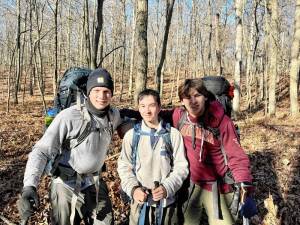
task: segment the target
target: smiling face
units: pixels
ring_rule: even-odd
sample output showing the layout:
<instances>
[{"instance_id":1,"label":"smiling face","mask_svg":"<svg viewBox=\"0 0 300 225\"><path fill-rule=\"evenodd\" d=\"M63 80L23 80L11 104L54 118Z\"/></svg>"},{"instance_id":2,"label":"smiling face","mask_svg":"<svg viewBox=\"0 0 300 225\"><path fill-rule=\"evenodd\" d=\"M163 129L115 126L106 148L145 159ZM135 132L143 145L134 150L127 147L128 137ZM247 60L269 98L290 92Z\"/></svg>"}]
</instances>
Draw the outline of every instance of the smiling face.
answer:
<instances>
[{"instance_id":1,"label":"smiling face","mask_svg":"<svg viewBox=\"0 0 300 225\"><path fill-rule=\"evenodd\" d=\"M160 106L156 100L154 96L150 95L145 95L139 99L138 106L139 111L144 121L147 125L148 127L152 128L156 128L156 127L159 123L158 119L158 115L160 111Z\"/></svg>"},{"instance_id":2,"label":"smiling face","mask_svg":"<svg viewBox=\"0 0 300 225\"><path fill-rule=\"evenodd\" d=\"M105 87L95 87L91 89L89 96L90 101L96 109L101 110L107 107L111 102L112 94L111 90Z\"/></svg>"},{"instance_id":3,"label":"smiling face","mask_svg":"<svg viewBox=\"0 0 300 225\"><path fill-rule=\"evenodd\" d=\"M185 107L188 112L191 116L196 117L203 115L203 114L205 110L205 103L207 99L204 95L200 94L195 88L190 88L188 94L182 98L181 102Z\"/></svg>"}]
</instances>

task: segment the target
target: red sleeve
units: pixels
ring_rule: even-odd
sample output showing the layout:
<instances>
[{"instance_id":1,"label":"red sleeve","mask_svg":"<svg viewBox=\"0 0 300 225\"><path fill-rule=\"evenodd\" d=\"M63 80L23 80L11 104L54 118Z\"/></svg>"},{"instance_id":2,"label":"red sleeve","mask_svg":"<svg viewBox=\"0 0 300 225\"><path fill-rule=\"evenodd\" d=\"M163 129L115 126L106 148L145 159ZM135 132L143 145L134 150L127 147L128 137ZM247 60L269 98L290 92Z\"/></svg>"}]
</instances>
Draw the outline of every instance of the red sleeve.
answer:
<instances>
[{"instance_id":1,"label":"red sleeve","mask_svg":"<svg viewBox=\"0 0 300 225\"><path fill-rule=\"evenodd\" d=\"M250 162L248 157L239 143L234 124L233 123L229 117L225 115L220 125L220 133L227 158L228 162L228 165L231 171L236 182L252 182L252 178L250 170Z\"/></svg>"},{"instance_id":2,"label":"red sleeve","mask_svg":"<svg viewBox=\"0 0 300 225\"><path fill-rule=\"evenodd\" d=\"M182 113L182 110L178 107L177 106L174 110L172 115L173 127L177 128L178 126L179 121Z\"/></svg>"}]
</instances>

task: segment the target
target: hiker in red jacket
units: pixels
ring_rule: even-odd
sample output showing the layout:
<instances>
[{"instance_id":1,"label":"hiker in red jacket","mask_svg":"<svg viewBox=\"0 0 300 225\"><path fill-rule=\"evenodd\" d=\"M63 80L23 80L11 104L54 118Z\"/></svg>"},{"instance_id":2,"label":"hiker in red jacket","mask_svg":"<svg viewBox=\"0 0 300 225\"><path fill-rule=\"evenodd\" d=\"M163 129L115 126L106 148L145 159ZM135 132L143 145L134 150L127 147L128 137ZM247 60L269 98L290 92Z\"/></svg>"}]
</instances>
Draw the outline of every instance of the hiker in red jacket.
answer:
<instances>
[{"instance_id":1,"label":"hiker in red jacket","mask_svg":"<svg viewBox=\"0 0 300 225\"><path fill-rule=\"evenodd\" d=\"M208 92L201 79L187 79L179 88L178 92L182 107L176 107L175 109L162 111L160 115L164 120L172 119L173 126L178 129L182 134L189 164L190 175L188 191L183 187L179 195L179 199L183 204L183 224L188 225L200 225L202 220L203 210L207 214L210 225L232 225L237 217L240 200L244 201L245 194L252 181L252 177L250 171L250 163L248 157L240 146L237 133L234 125L230 118L224 113L223 107L210 92ZM256 207L252 200L250 206L248 204L243 208L244 212L243 216L251 217L256 211ZM132 111L121 110L121 115L133 115ZM241 200L240 194L243 195Z\"/></svg>"},{"instance_id":2,"label":"hiker in red jacket","mask_svg":"<svg viewBox=\"0 0 300 225\"><path fill-rule=\"evenodd\" d=\"M173 126L178 128L183 136L190 170L190 181L188 198L184 200L184 205L183 209L184 215L184 224L189 225L199 225L201 222L202 213L204 209L208 217L209 224L227 225L234 224L238 207L238 205L231 204L234 198L233 184L247 186L252 182L252 177L250 173L250 164L249 159L240 145L234 124L229 117L225 115L223 107L219 102L214 100L214 96L205 88L201 79L187 79L179 88L178 94L183 107L175 108L172 115Z\"/></svg>"}]
</instances>

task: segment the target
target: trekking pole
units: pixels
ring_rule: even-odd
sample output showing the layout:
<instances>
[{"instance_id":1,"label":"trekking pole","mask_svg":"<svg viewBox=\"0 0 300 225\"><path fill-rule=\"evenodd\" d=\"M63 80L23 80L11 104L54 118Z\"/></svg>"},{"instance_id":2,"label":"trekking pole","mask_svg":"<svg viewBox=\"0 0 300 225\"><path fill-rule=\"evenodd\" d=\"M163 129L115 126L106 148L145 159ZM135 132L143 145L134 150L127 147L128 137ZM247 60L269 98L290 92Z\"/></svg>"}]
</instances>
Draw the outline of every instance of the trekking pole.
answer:
<instances>
[{"instance_id":1,"label":"trekking pole","mask_svg":"<svg viewBox=\"0 0 300 225\"><path fill-rule=\"evenodd\" d=\"M154 202L156 203L155 218L155 225L161 225L162 223L163 211L162 202L158 201ZM159 187L160 185L158 181L154 181L154 183L155 189Z\"/></svg>"},{"instance_id":2,"label":"trekking pole","mask_svg":"<svg viewBox=\"0 0 300 225\"><path fill-rule=\"evenodd\" d=\"M144 225L145 223L146 218L147 214L146 216L147 212L146 214L147 210L147 203L148 195L140 210L140 212L138 220L138 225ZM146 188L145 187L141 187L143 191L148 193Z\"/></svg>"}]
</instances>

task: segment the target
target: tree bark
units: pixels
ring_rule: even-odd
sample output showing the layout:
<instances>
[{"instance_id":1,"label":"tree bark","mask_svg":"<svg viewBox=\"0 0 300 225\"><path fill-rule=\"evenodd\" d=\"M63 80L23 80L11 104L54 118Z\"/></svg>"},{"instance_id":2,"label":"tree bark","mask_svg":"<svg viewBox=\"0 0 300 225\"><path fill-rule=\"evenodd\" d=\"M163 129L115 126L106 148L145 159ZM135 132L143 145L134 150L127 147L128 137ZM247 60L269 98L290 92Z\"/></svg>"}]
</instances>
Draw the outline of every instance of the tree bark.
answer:
<instances>
[{"instance_id":1,"label":"tree bark","mask_svg":"<svg viewBox=\"0 0 300 225\"><path fill-rule=\"evenodd\" d=\"M90 36L89 19L89 7L88 0L85 0L84 8L85 16L85 24L84 29L86 48L86 60L89 67L91 68L91 49Z\"/></svg>"},{"instance_id":2,"label":"tree bark","mask_svg":"<svg viewBox=\"0 0 300 225\"><path fill-rule=\"evenodd\" d=\"M242 40L243 42L242 35L243 31L242 33L243 26L242 22L243 10L243 0L236 0L235 4L236 20L236 29L235 50L235 63L234 84L234 91L233 108L233 112L235 117L237 117L237 114L240 110L240 81L242 66Z\"/></svg>"},{"instance_id":3,"label":"tree bark","mask_svg":"<svg viewBox=\"0 0 300 225\"><path fill-rule=\"evenodd\" d=\"M155 80L157 81L156 86L158 92L161 93L162 93L162 84L161 75L162 69L166 56L166 52L167 48L169 31L171 23L173 10L175 0L167 0L166 9L166 20L165 31L164 36L162 49L160 61L157 68L156 75L157 79Z\"/></svg>"},{"instance_id":4,"label":"tree bark","mask_svg":"<svg viewBox=\"0 0 300 225\"><path fill-rule=\"evenodd\" d=\"M211 0L209 0L208 3L209 4L208 7L209 26L209 30L208 45L208 63L209 67L208 71L210 75L211 74L213 70L212 55L212 34L213 30L212 19L212 9Z\"/></svg>"},{"instance_id":5,"label":"tree bark","mask_svg":"<svg viewBox=\"0 0 300 225\"><path fill-rule=\"evenodd\" d=\"M16 42L17 50L16 48L17 54L17 65L15 85L14 96L14 104L18 104L18 96L19 86L21 74L21 36L21 12L20 1L22 0L18 0L17 3L17 24L18 22L17 29L17 33Z\"/></svg>"},{"instance_id":6,"label":"tree bark","mask_svg":"<svg viewBox=\"0 0 300 225\"><path fill-rule=\"evenodd\" d=\"M57 90L58 74L58 10L59 0L56 0L55 3L54 15L55 27L55 53L54 51L55 63L54 73L53 82L53 95L55 98Z\"/></svg>"},{"instance_id":7,"label":"tree bark","mask_svg":"<svg viewBox=\"0 0 300 225\"><path fill-rule=\"evenodd\" d=\"M123 9L123 41L123 45L124 47L122 53L122 60L121 76L120 85L120 94L119 101L123 100L122 99L124 84L124 80L125 64L126 48L125 49L126 41L126 23L127 19L126 12L126 0L124 0L122 1Z\"/></svg>"},{"instance_id":8,"label":"tree bark","mask_svg":"<svg viewBox=\"0 0 300 225\"><path fill-rule=\"evenodd\" d=\"M190 73L190 53L192 37L193 29L192 30L193 25L194 15L195 9L194 11L195 5L194 7L195 3L195 0L192 0L192 12L190 17L189 26L189 34L188 45L187 49L188 49L186 54L186 58L185 73L185 78L188 76L186 75Z\"/></svg>"},{"instance_id":9,"label":"tree bark","mask_svg":"<svg viewBox=\"0 0 300 225\"><path fill-rule=\"evenodd\" d=\"M133 2L133 11L132 26L131 49L130 64L129 81L129 91L128 89L129 98L133 97L132 96L133 77L134 64L135 56L135 46L136 26L136 5L134 0Z\"/></svg>"},{"instance_id":10,"label":"tree bark","mask_svg":"<svg viewBox=\"0 0 300 225\"><path fill-rule=\"evenodd\" d=\"M98 63L97 62L98 49L100 36L102 28L103 22L103 4L104 0L97 0L97 13L96 11L97 17L97 22L95 32L93 47L92 54L92 68L94 69L96 68Z\"/></svg>"},{"instance_id":11,"label":"tree bark","mask_svg":"<svg viewBox=\"0 0 300 225\"><path fill-rule=\"evenodd\" d=\"M275 115L276 109L276 90L277 70L277 64L278 46L277 48L278 40L278 4L277 0L271 0L271 15L270 44L270 49L269 47L270 53L270 57L269 88L269 104L268 113L270 116Z\"/></svg>"},{"instance_id":12,"label":"tree bark","mask_svg":"<svg viewBox=\"0 0 300 225\"><path fill-rule=\"evenodd\" d=\"M216 44L216 48L215 53L216 51L217 68L217 73L220 77L222 74L222 65L221 54L220 43L219 20L220 16L218 12L215 16L215 36Z\"/></svg>"},{"instance_id":13,"label":"tree bark","mask_svg":"<svg viewBox=\"0 0 300 225\"><path fill-rule=\"evenodd\" d=\"M295 17L294 22L294 35L292 44L291 49L291 53L290 74L290 111L292 116L297 116L299 113L298 92L299 92L298 88L299 76L299 69L300 63L299 59L300 55L299 56L300 42L300 0L297 0L296 5Z\"/></svg>"},{"instance_id":14,"label":"tree bark","mask_svg":"<svg viewBox=\"0 0 300 225\"><path fill-rule=\"evenodd\" d=\"M135 103L137 103L137 99L138 95L142 90L146 88L146 84L148 65L148 57L147 38L147 34L148 12L148 0L141 0L137 1L137 16L136 20L137 42L137 73L135 85Z\"/></svg>"}]
</instances>

